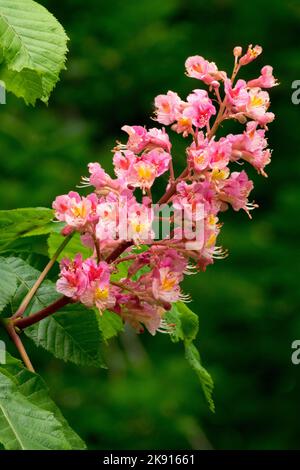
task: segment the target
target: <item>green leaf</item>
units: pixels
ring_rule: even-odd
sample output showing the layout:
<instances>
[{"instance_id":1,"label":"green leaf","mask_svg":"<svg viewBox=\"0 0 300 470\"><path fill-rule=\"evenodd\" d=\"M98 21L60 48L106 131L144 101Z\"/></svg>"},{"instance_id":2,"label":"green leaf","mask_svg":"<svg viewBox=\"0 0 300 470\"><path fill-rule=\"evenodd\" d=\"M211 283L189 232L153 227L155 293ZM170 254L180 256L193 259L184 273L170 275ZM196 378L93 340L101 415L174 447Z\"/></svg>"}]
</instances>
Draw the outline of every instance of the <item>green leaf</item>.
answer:
<instances>
[{"instance_id":1,"label":"green leaf","mask_svg":"<svg viewBox=\"0 0 300 470\"><path fill-rule=\"evenodd\" d=\"M4 210L0 210L0 251L3 252L9 247L11 243L21 237L25 237L39 235L47 234L55 229L55 223L51 222L53 218L53 210L46 208L22 208L24 209Z\"/></svg>"},{"instance_id":2,"label":"green leaf","mask_svg":"<svg viewBox=\"0 0 300 470\"><path fill-rule=\"evenodd\" d=\"M73 259L77 253L81 253L84 259L92 255L92 250L89 248L84 246L81 241L79 233L75 233L72 237L63 251L58 258L58 261L65 257ZM59 233L54 233L49 234L51 235L48 238L48 248L49 258L52 258L58 248L66 238Z\"/></svg>"},{"instance_id":3,"label":"green leaf","mask_svg":"<svg viewBox=\"0 0 300 470\"><path fill-rule=\"evenodd\" d=\"M171 333L171 338L174 342L178 342L180 340L194 340L197 335L199 327L199 323L198 316L193 312L182 302L177 302L173 304L170 311L166 312L165 317L166 322L172 326Z\"/></svg>"},{"instance_id":4,"label":"green leaf","mask_svg":"<svg viewBox=\"0 0 300 470\"><path fill-rule=\"evenodd\" d=\"M195 345L192 342L186 341L184 342L185 348L185 356L188 362L191 367L196 373L199 379L203 392L208 403L211 411L215 413L215 407L214 402L212 396L214 385L212 378L206 369L202 366L199 353Z\"/></svg>"},{"instance_id":5,"label":"green leaf","mask_svg":"<svg viewBox=\"0 0 300 470\"><path fill-rule=\"evenodd\" d=\"M179 311L177 307L177 303L173 303L171 309L165 313L164 319L169 326L170 324L170 337L173 342L179 342L180 340L184 340L183 332L182 332L180 315Z\"/></svg>"},{"instance_id":6,"label":"green leaf","mask_svg":"<svg viewBox=\"0 0 300 470\"><path fill-rule=\"evenodd\" d=\"M57 313L26 329L25 334L32 339L37 346L41 346L58 358L83 366L105 367L100 348L103 339L100 331L96 312L78 304L72 304L63 308ZM35 301L32 307L34 311L38 310L40 305L39 301Z\"/></svg>"},{"instance_id":7,"label":"green leaf","mask_svg":"<svg viewBox=\"0 0 300 470\"><path fill-rule=\"evenodd\" d=\"M103 312L103 314L99 316L99 323L102 334L104 340L107 340L115 336L120 332L124 330L124 325L122 320L120 316L113 312L107 310Z\"/></svg>"},{"instance_id":8,"label":"green leaf","mask_svg":"<svg viewBox=\"0 0 300 470\"><path fill-rule=\"evenodd\" d=\"M132 263L132 261L122 261L124 262L120 262L115 266L115 270L116 271L111 274L111 278L112 280L117 282L124 278L128 278L128 271ZM149 266L145 265L140 268L135 274L130 276L133 281L137 281L140 277L142 275L146 273L150 270ZM126 255L123 256L126 257Z\"/></svg>"},{"instance_id":9,"label":"green leaf","mask_svg":"<svg viewBox=\"0 0 300 470\"><path fill-rule=\"evenodd\" d=\"M48 395L48 391L42 379L36 374L29 371L22 366L21 362L13 358L7 352L7 363L4 365L0 365L0 440L6 449L11 450L55 450L84 449L85 445L79 437L70 427L55 404Z\"/></svg>"},{"instance_id":10,"label":"green leaf","mask_svg":"<svg viewBox=\"0 0 300 470\"><path fill-rule=\"evenodd\" d=\"M11 269L9 264L6 259L1 257L0 260L0 313L9 302L15 293L17 286L17 278L15 273Z\"/></svg>"},{"instance_id":11,"label":"green leaf","mask_svg":"<svg viewBox=\"0 0 300 470\"><path fill-rule=\"evenodd\" d=\"M199 321L198 317L187 305L182 302L176 302L176 306L179 312L180 317L180 321L182 333L183 338L191 341L195 339L198 333L199 327Z\"/></svg>"},{"instance_id":12,"label":"green leaf","mask_svg":"<svg viewBox=\"0 0 300 470\"><path fill-rule=\"evenodd\" d=\"M128 269L131 263L129 261L125 261L117 264L115 268L117 270L111 274L111 280L115 282L119 282L121 279L126 278L127 278L128 273Z\"/></svg>"},{"instance_id":13,"label":"green leaf","mask_svg":"<svg viewBox=\"0 0 300 470\"><path fill-rule=\"evenodd\" d=\"M25 102L34 105L37 99L47 102L51 93L59 78L60 71L65 68L65 64L67 49L67 37L63 28L51 13L45 8L32 0L0 0L0 52L6 66L0 77L5 82L7 90L13 92L16 96L24 98Z\"/></svg>"},{"instance_id":14,"label":"green leaf","mask_svg":"<svg viewBox=\"0 0 300 470\"><path fill-rule=\"evenodd\" d=\"M51 353L56 357L79 365L105 367L101 355L100 346L103 339L100 331L96 312L86 308L79 304L69 304L56 313L24 330L25 334L33 340L36 345L42 347ZM14 311L20 304L22 300L34 283L40 272L30 266L21 258L8 258L11 268L18 278L18 286L12 301L12 307ZM56 291L54 283L46 280L38 290L27 310L24 315L32 314L44 308L59 298L60 296Z\"/></svg>"},{"instance_id":15,"label":"green leaf","mask_svg":"<svg viewBox=\"0 0 300 470\"><path fill-rule=\"evenodd\" d=\"M170 311L166 312L165 317L165 321L172 326L170 335L173 342L183 341L185 349L185 356L189 364L196 373L198 377L205 397L208 403L210 410L214 413L215 407L212 396L213 389L214 385L211 376L201 363L199 352L193 342L197 336L199 328L199 322L198 317L187 305L182 302L176 302L172 307Z\"/></svg>"}]
</instances>

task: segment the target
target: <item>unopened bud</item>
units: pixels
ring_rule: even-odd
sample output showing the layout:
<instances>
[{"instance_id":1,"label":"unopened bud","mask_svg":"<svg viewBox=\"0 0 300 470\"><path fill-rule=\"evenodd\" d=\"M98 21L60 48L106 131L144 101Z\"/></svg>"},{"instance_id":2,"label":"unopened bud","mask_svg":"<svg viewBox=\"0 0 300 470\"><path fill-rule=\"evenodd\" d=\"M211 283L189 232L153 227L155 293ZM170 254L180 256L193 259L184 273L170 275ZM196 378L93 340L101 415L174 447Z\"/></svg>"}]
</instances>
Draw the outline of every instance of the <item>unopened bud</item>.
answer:
<instances>
[{"instance_id":1,"label":"unopened bud","mask_svg":"<svg viewBox=\"0 0 300 470\"><path fill-rule=\"evenodd\" d=\"M213 80L210 85L212 88L218 88L220 87L220 83L218 81L214 80Z\"/></svg>"},{"instance_id":2,"label":"unopened bud","mask_svg":"<svg viewBox=\"0 0 300 470\"><path fill-rule=\"evenodd\" d=\"M233 49L233 53L234 57L238 58L239 57L242 55L242 47L238 46L237 46Z\"/></svg>"}]
</instances>

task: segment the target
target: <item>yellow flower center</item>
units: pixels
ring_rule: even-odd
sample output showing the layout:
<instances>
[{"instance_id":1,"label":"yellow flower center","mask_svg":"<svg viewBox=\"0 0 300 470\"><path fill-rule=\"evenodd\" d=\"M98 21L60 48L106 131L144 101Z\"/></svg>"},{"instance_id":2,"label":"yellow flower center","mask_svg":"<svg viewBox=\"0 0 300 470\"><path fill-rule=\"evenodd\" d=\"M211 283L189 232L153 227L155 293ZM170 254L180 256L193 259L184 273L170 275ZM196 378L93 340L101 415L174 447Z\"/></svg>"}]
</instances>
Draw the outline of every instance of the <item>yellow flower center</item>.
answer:
<instances>
[{"instance_id":1,"label":"yellow flower center","mask_svg":"<svg viewBox=\"0 0 300 470\"><path fill-rule=\"evenodd\" d=\"M87 211L86 212L86 207L83 205L79 205L72 208L72 212L75 217L78 217L85 218Z\"/></svg>"},{"instance_id":2,"label":"yellow flower center","mask_svg":"<svg viewBox=\"0 0 300 470\"><path fill-rule=\"evenodd\" d=\"M169 291L173 289L177 282L176 278L171 276L170 274L163 276L162 280L161 281L161 286L164 291Z\"/></svg>"},{"instance_id":3,"label":"yellow flower center","mask_svg":"<svg viewBox=\"0 0 300 470\"><path fill-rule=\"evenodd\" d=\"M191 120L187 117L183 117L179 119L179 124L182 126L187 126L191 125Z\"/></svg>"},{"instance_id":4,"label":"yellow flower center","mask_svg":"<svg viewBox=\"0 0 300 470\"><path fill-rule=\"evenodd\" d=\"M252 107L259 107L263 105L264 104L263 99L258 96L259 95L255 95L251 97L251 99L250 103Z\"/></svg>"},{"instance_id":5,"label":"yellow flower center","mask_svg":"<svg viewBox=\"0 0 300 470\"><path fill-rule=\"evenodd\" d=\"M218 169L214 169L212 172L212 179L215 180L223 180L227 178L228 174L228 170L224 169L220 170Z\"/></svg>"},{"instance_id":6,"label":"yellow flower center","mask_svg":"<svg viewBox=\"0 0 300 470\"><path fill-rule=\"evenodd\" d=\"M208 224L213 226L215 225L217 220L215 216L212 214L210 214L207 219Z\"/></svg>"},{"instance_id":7,"label":"yellow flower center","mask_svg":"<svg viewBox=\"0 0 300 470\"><path fill-rule=\"evenodd\" d=\"M205 158L203 153L200 154L195 157L195 162L200 165L204 163Z\"/></svg>"},{"instance_id":8,"label":"yellow flower center","mask_svg":"<svg viewBox=\"0 0 300 470\"><path fill-rule=\"evenodd\" d=\"M108 288L104 288L104 289L98 287L95 291L95 299L98 300L106 300L108 298L108 294L109 294Z\"/></svg>"},{"instance_id":9,"label":"yellow flower center","mask_svg":"<svg viewBox=\"0 0 300 470\"><path fill-rule=\"evenodd\" d=\"M253 48L252 47L249 51L251 57L256 58L258 55L258 53L256 49Z\"/></svg>"},{"instance_id":10,"label":"yellow flower center","mask_svg":"<svg viewBox=\"0 0 300 470\"><path fill-rule=\"evenodd\" d=\"M140 165L138 168L137 172L140 179L146 181L151 181L153 177L153 173L152 169L148 166L144 165Z\"/></svg>"}]
</instances>

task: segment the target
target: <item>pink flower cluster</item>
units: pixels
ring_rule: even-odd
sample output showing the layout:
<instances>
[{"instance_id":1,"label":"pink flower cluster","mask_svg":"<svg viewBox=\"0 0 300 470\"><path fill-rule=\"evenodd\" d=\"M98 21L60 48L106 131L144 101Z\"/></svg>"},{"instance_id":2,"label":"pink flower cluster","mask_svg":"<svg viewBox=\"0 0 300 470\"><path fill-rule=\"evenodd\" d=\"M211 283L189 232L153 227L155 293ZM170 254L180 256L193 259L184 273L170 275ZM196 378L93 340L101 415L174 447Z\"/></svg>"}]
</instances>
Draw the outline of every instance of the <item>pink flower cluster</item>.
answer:
<instances>
[{"instance_id":1,"label":"pink flower cluster","mask_svg":"<svg viewBox=\"0 0 300 470\"><path fill-rule=\"evenodd\" d=\"M169 136L164 127L147 129L141 126L123 126L122 130L127 134L127 143L118 142L113 151L114 178L108 175L98 162L88 164L89 176L82 179L82 187L94 187L93 192L85 197L73 192L57 197L53 204L56 220L64 222L63 235L80 232L82 243L93 250L92 256L84 261L79 253L73 260L62 260L57 290L64 295L91 308L97 308L101 314L106 309L113 311L140 332L145 327L153 334L157 331L170 331L164 320L164 315L174 302L188 300L180 285L185 275L198 270L203 270L216 259L226 257L226 252L216 245L221 226L219 219L221 213L231 207L236 211L243 210L250 216L250 211L258 206L248 200L254 183L249 179L245 170L239 171L239 166L247 162L261 175L266 176L265 168L270 162L271 156L266 137L267 126L275 117L269 110L270 101L267 89L277 85L271 66L262 67L260 76L249 81L236 78L241 69L259 56L262 51L261 46L250 46L244 55L240 46L234 47L234 66L231 76L200 56L189 57L185 64L187 76L199 80L199 85L183 100L173 90L155 97L154 120L188 139L186 147L186 167L180 175L176 176L171 153L172 148ZM158 177L167 174L168 181L164 192L157 205L170 204L175 211L181 211L189 222L188 232L176 226L176 218L171 213L167 218L171 233L157 239L153 226L155 221L163 220L167 217L159 217L153 205L152 188ZM242 128L239 133L218 137L217 132L223 121L235 119ZM202 239L200 246L187 243L193 240L194 230L200 220L202 229ZM201 83L209 87L201 89Z\"/></svg>"}]
</instances>

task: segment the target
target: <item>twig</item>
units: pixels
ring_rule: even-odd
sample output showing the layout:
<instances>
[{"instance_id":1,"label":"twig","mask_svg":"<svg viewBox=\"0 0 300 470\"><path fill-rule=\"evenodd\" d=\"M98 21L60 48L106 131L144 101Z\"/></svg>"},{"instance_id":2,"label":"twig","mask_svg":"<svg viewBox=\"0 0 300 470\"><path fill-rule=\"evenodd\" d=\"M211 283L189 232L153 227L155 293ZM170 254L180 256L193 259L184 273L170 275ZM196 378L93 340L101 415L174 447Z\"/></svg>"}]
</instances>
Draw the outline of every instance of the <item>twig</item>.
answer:
<instances>
[{"instance_id":1,"label":"twig","mask_svg":"<svg viewBox=\"0 0 300 470\"><path fill-rule=\"evenodd\" d=\"M42 320L50 315L54 313L64 306L72 302L73 301L69 298L65 296L60 298L50 305L33 314L26 317L20 318L15 319L12 323L14 327L17 327L21 329L24 329Z\"/></svg>"},{"instance_id":2,"label":"twig","mask_svg":"<svg viewBox=\"0 0 300 470\"><path fill-rule=\"evenodd\" d=\"M19 336L15 330L15 329L14 325L11 320L9 320L3 322L8 333L10 337L14 343L24 363L28 370L32 371L30 372L35 372L31 362L22 342Z\"/></svg>"},{"instance_id":3,"label":"twig","mask_svg":"<svg viewBox=\"0 0 300 470\"><path fill-rule=\"evenodd\" d=\"M120 243L112 252L107 258L105 262L110 263L116 260L126 249L132 245L132 242L130 241L122 241L124 242L120 242Z\"/></svg>"},{"instance_id":4,"label":"twig","mask_svg":"<svg viewBox=\"0 0 300 470\"><path fill-rule=\"evenodd\" d=\"M74 234L70 234L70 235L66 237L55 253L42 272L32 287L24 298L19 307L15 313L12 317L13 320L22 316L26 310L30 302L38 289L55 263L58 257L65 247L69 242Z\"/></svg>"}]
</instances>

